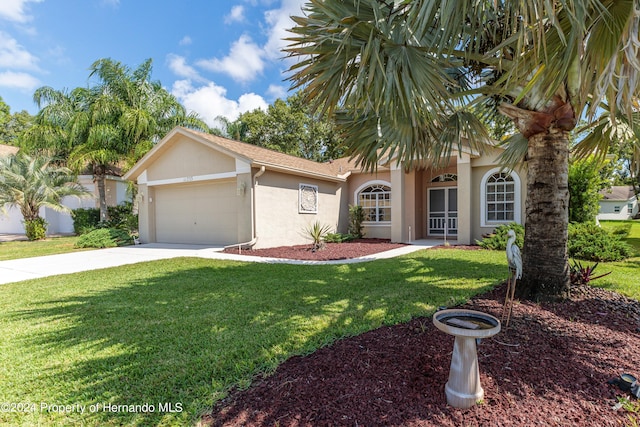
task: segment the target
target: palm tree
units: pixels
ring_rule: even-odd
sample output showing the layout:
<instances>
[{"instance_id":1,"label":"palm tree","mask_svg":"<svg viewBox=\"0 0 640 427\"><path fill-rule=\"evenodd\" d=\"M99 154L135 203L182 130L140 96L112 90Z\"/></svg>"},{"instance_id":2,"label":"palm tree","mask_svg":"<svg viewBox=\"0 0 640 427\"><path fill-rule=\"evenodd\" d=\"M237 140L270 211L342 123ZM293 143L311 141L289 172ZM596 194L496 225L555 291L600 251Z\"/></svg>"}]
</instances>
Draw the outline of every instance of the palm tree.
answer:
<instances>
[{"instance_id":1,"label":"palm tree","mask_svg":"<svg viewBox=\"0 0 640 427\"><path fill-rule=\"evenodd\" d=\"M71 196L82 198L90 197L91 193L77 183L76 177L71 170L54 164L51 158L43 157L33 157L19 153L14 155L0 158L0 210L4 211L7 206L19 208L23 216L26 229L29 223L40 219L39 211L41 207L48 207L60 212L68 212L71 210L63 205L62 201L64 197Z\"/></svg>"},{"instance_id":2,"label":"palm tree","mask_svg":"<svg viewBox=\"0 0 640 427\"><path fill-rule=\"evenodd\" d=\"M322 110L335 112L349 147L364 167L374 168L380 151L389 151L409 167L421 159L441 160L466 141L478 150L488 134L476 116L480 111L496 118L508 116L519 130L506 144L504 162L526 159L528 173L525 241L523 251L523 275L519 289L520 297L560 299L569 295L569 271L567 253L569 134L582 114L592 119L603 101L629 118L633 111L632 95L636 94L640 73L637 0L519 1L484 0L476 1L398 0L310 0L304 7L305 16L293 18L296 24L287 53L299 61L291 67L293 88L302 88L308 102Z\"/></svg>"},{"instance_id":3,"label":"palm tree","mask_svg":"<svg viewBox=\"0 0 640 427\"><path fill-rule=\"evenodd\" d=\"M100 59L90 66L90 77L98 77L98 82L89 88L76 88L69 93L45 87L35 90L34 99L40 109L37 118L37 123L29 133L27 138L33 140L33 147L46 148L54 147L57 154L65 158L72 169L79 171L89 167L94 175L98 190L101 220L108 220L105 185L106 175L118 168L128 168L143 156L152 146L175 126L180 125L208 131L207 125L194 114L188 114L182 105L157 82L151 80L151 59L147 60L136 69L132 70L113 59Z\"/></svg>"}]
</instances>

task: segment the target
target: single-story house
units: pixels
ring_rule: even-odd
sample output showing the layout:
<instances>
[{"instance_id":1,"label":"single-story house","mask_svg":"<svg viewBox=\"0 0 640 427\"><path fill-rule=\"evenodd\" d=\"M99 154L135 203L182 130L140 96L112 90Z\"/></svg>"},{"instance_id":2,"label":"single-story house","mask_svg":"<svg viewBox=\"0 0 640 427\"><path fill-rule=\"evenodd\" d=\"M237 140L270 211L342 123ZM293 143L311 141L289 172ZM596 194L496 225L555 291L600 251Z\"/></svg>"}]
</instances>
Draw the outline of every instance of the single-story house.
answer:
<instances>
[{"instance_id":1,"label":"single-story house","mask_svg":"<svg viewBox=\"0 0 640 427\"><path fill-rule=\"evenodd\" d=\"M605 189L600 191L601 199L599 202L600 208L597 216L598 220L626 220L635 218L639 213L640 208L638 200L632 186L612 186L611 188Z\"/></svg>"},{"instance_id":2,"label":"single-story house","mask_svg":"<svg viewBox=\"0 0 640 427\"><path fill-rule=\"evenodd\" d=\"M64 234L69 234L74 232L73 225L73 220L70 213L56 211L50 208L42 207L39 212L40 216L48 222L47 235ZM93 193L93 197L84 199L79 199L75 197L65 197L61 203L71 209L82 208L94 208L99 206L97 186L94 184L92 175L85 174L78 176L78 182L88 190ZM106 188L107 205L114 206L130 199L127 194L128 182L120 177L112 175L107 175ZM0 210L0 234L24 234L23 216L17 207L6 207L6 211L4 214ZM15 154L19 148L0 144L0 157Z\"/></svg>"},{"instance_id":3,"label":"single-story house","mask_svg":"<svg viewBox=\"0 0 640 427\"><path fill-rule=\"evenodd\" d=\"M503 223L523 222L526 182L525 170L503 171L497 162L501 149L488 145L482 154L468 148L455 153L445 168L437 168L425 161L409 170L397 165L393 158L381 161L376 172L363 171L346 157L322 164L214 135L179 127L170 132L123 177L137 182L140 242L153 242L252 246L256 248L310 243L304 232L313 222L328 225L339 232L347 233L350 205L362 205L366 214L365 237L388 238L395 242L409 242L420 239L446 239L461 244L470 244Z\"/></svg>"}]
</instances>

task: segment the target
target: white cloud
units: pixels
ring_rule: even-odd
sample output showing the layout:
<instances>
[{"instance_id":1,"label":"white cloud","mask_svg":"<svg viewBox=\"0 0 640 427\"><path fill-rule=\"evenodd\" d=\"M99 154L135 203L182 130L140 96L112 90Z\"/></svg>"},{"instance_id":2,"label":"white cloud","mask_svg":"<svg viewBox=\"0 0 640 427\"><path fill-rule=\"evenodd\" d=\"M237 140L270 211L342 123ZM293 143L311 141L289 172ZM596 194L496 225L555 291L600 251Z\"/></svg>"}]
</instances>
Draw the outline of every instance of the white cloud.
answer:
<instances>
[{"instance_id":1,"label":"white cloud","mask_svg":"<svg viewBox=\"0 0 640 427\"><path fill-rule=\"evenodd\" d=\"M3 68L17 69L38 70L37 63L39 59L26 50L12 37L8 34L0 31L0 67Z\"/></svg>"},{"instance_id":2,"label":"white cloud","mask_svg":"<svg viewBox=\"0 0 640 427\"><path fill-rule=\"evenodd\" d=\"M240 96L238 100L238 108L239 114L249 111L260 109L266 111L268 107L267 103L261 96L254 93L248 93Z\"/></svg>"},{"instance_id":3,"label":"white cloud","mask_svg":"<svg viewBox=\"0 0 640 427\"><path fill-rule=\"evenodd\" d=\"M241 113L259 108L266 110L268 105L264 99L258 95L251 93L240 96L238 100L233 100L226 97L227 90L223 87L219 86L212 82L204 86L194 87L190 81L186 80L179 80L174 83L171 92L188 110L198 113L209 126L219 126L219 122L216 119L221 116L226 118L232 121L238 118Z\"/></svg>"},{"instance_id":4,"label":"white cloud","mask_svg":"<svg viewBox=\"0 0 640 427\"><path fill-rule=\"evenodd\" d=\"M272 98L276 99L279 98L285 100L288 94L288 89L285 87L280 85L270 84L267 90L267 94L269 94Z\"/></svg>"},{"instance_id":5,"label":"white cloud","mask_svg":"<svg viewBox=\"0 0 640 427\"><path fill-rule=\"evenodd\" d=\"M225 24L230 24L236 22L240 22L244 21L245 17L244 14L245 10L244 6L240 5L235 5L237 6L233 6L229 14L225 16L224 20Z\"/></svg>"},{"instance_id":6,"label":"white cloud","mask_svg":"<svg viewBox=\"0 0 640 427\"><path fill-rule=\"evenodd\" d=\"M205 69L216 72L222 72L227 74L236 81L243 82L247 82L255 79L264 70L265 66L262 49L256 44L252 40L248 35L242 35L237 41L232 44L229 55L221 59L216 58L198 61L197 65Z\"/></svg>"},{"instance_id":7,"label":"white cloud","mask_svg":"<svg viewBox=\"0 0 640 427\"><path fill-rule=\"evenodd\" d=\"M302 6L305 0L282 0L280 8L269 10L265 12L265 20L269 28L268 34L269 34L268 40L264 47L265 54L271 59L280 59L286 55L281 50L290 43L283 39L293 35L287 31L295 25L290 16L302 16Z\"/></svg>"},{"instance_id":8,"label":"white cloud","mask_svg":"<svg viewBox=\"0 0 640 427\"><path fill-rule=\"evenodd\" d=\"M43 1L44 0L2 0L0 3L0 18L19 23L25 23L31 20L32 17L25 11L27 3L31 2L36 3Z\"/></svg>"},{"instance_id":9,"label":"white cloud","mask_svg":"<svg viewBox=\"0 0 640 427\"><path fill-rule=\"evenodd\" d=\"M120 2L120 0L102 0L102 4L108 6L116 7L119 6Z\"/></svg>"},{"instance_id":10,"label":"white cloud","mask_svg":"<svg viewBox=\"0 0 640 427\"><path fill-rule=\"evenodd\" d=\"M200 76L196 69L192 67L187 64L185 58L181 56L173 54L169 54L167 57L168 65L171 71L179 77L184 78L195 81L202 82L207 80Z\"/></svg>"},{"instance_id":11,"label":"white cloud","mask_svg":"<svg viewBox=\"0 0 640 427\"><path fill-rule=\"evenodd\" d=\"M185 36L179 41L179 45L182 46L192 45L192 41L191 37L187 36Z\"/></svg>"},{"instance_id":12,"label":"white cloud","mask_svg":"<svg viewBox=\"0 0 640 427\"><path fill-rule=\"evenodd\" d=\"M41 85L40 81L33 76L27 73L21 72L6 71L4 72L0 72L0 87L5 87L23 90L29 92L34 90Z\"/></svg>"}]
</instances>

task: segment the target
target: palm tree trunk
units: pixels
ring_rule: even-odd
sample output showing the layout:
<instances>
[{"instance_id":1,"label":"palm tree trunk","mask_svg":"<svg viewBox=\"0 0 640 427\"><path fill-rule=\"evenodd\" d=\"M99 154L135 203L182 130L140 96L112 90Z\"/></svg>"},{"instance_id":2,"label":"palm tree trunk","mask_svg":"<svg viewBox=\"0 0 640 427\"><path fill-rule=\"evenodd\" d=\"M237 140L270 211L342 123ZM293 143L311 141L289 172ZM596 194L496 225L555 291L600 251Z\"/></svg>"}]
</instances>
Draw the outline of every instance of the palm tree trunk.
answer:
<instances>
[{"instance_id":1,"label":"palm tree trunk","mask_svg":"<svg viewBox=\"0 0 640 427\"><path fill-rule=\"evenodd\" d=\"M100 215L100 222L107 221L109 218L106 200L106 171L104 165L94 165L94 179L98 188L99 205Z\"/></svg>"},{"instance_id":2,"label":"palm tree trunk","mask_svg":"<svg viewBox=\"0 0 640 427\"><path fill-rule=\"evenodd\" d=\"M567 249L568 231L568 209L569 201L568 178L569 142L569 131L552 126L546 131L529 136L526 215L525 224L526 228L523 252L523 278L518 284L518 294L520 298L548 300L562 299L569 296L570 287Z\"/></svg>"}]
</instances>

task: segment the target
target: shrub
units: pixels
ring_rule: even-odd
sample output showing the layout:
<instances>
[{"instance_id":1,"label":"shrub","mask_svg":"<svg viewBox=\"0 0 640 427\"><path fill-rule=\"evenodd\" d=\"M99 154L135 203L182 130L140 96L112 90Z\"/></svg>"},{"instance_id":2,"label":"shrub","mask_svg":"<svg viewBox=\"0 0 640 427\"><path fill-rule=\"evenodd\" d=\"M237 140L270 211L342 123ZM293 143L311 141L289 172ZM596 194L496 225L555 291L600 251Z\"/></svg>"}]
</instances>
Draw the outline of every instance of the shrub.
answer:
<instances>
[{"instance_id":1,"label":"shrub","mask_svg":"<svg viewBox=\"0 0 640 427\"><path fill-rule=\"evenodd\" d=\"M101 228L82 235L77 240L75 246L79 248L104 248L109 247L124 246L133 244L133 239L125 230L110 228Z\"/></svg>"},{"instance_id":2,"label":"shrub","mask_svg":"<svg viewBox=\"0 0 640 427\"><path fill-rule=\"evenodd\" d=\"M99 227L100 219L100 213L98 208L80 208L72 210L73 225L75 234L82 235L87 233Z\"/></svg>"},{"instance_id":3,"label":"shrub","mask_svg":"<svg viewBox=\"0 0 640 427\"><path fill-rule=\"evenodd\" d=\"M354 236L350 234L334 233L327 233L324 237L324 241L328 243L340 243L350 241L354 239L355 238Z\"/></svg>"},{"instance_id":4,"label":"shrub","mask_svg":"<svg viewBox=\"0 0 640 427\"><path fill-rule=\"evenodd\" d=\"M324 244L324 238L329 232L331 228L327 225L322 225L320 222L316 221L305 229L305 234L312 240L313 244L313 250L315 251L323 248Z\"/></svg>"},{"instance_id":5,"label":"shrub","mask_svg":"<svg viewBox=\"0 0 640 427\"><path fill-rule=\"evenodd\" d=\"M108 206L109 220L100 223L100 213L98 208L75 209L72 214L74 221L74 231L78 236L99 228L115 228L124 230L130 233L135 233L138 229L138 215L132 213L132 202L124 202L117 206Z\"/></svg>"},{"instance_id":6,"label":"shrub","mask_svg":"<svg viewBox=\"0 0 640 427\"><path fill-rule=\"evenodd\" d=\"M25 220L24 222L25 234L29 240L43 240L46 236L46 232L48 225L47 221L44 219L39 217L32 220Z\"/></svg>"},{"instance_id":7,"label":"shrub","mask_svg":"<svg viewBox=\"0 0 640 427\"><path fill-rule=\"evenodd\" d=\"M606 187L607 184L601 175L602 164L598 161L592 158L587 159L572 161L569 167L568 181L570 197L569 202L569 222L585 222L594 223L599 210L600 190Z\"/></svg>"},{"instance_id":8,"label":"shrub","mask_svg":"<svg viewBox=\"0 0 640 427\"><path fill-rule=\"evenodd\" d=\"M569 228L568 255L574 258L591 261L618 261L628 258L632 253L632 249L629 245L622 241L620 235L615 235L600 227L594 224L584 223L570 223Z\"/></svg>"},{"instance_id":9,"label":"shrub","mask_svg":"<svg viewBox=\"0 0 640 427\"><path fill-rule=\"evenodd\" d=\"M510 229L514 230L516 234L516 245L521 248L522 248L524 240L524 226L516 223L502 224L496 228L493 233L483 238L482 241L476 241L477 244L486 249L497 250L506 250L507 241L508 237L507 234Z\"/></svg>"},{"instance_id":10,"label":"shrub","mask_svg":"<svg viewBox=\"0 0 640 427\"><path fill-rule=\"evenodd\" d=\"M112 206L108 207L109 217L110 219L104 223L109 228L115 228L122 229L131 233L137 232L138 228L138 215L132 213L133 206L132 202L126 201L117 206Z\"/></svg>"},{"instance_id":11,"label":"shrub","mask_svg":"<svg viewBox=\"0 0 640 427\"><path fill-rule=\"evenodd\" d=\"M364 211L361 206L355 205L349 205L349 221L348 234L356 238L360 238L364 237L363 228L363 224L365 216Z\"/></svg>"},{"instance_id":12,"label":"shrub","mask_svg":"<svg viewBox=\"0 0 640 427\"><path fill-rule=\"evenodd\" d=\"M593 266L584 266L579 262L574 260L574 261L570 268L570 277L571 285L576 286L584 285L588 285L592 281L605 276L611 273L611 272L606 273L596 276L595 277L593 273L598 265L596 262Z\"/></svg>"}]
</instances>

